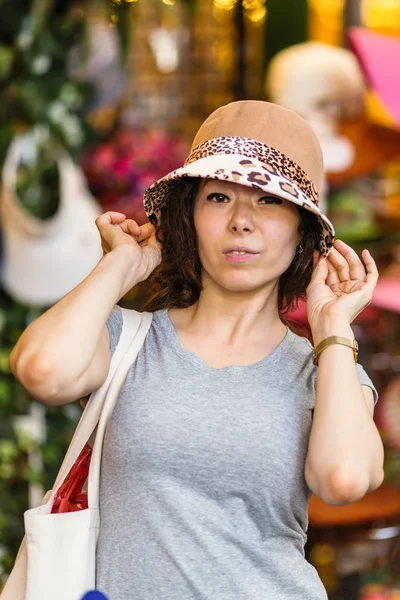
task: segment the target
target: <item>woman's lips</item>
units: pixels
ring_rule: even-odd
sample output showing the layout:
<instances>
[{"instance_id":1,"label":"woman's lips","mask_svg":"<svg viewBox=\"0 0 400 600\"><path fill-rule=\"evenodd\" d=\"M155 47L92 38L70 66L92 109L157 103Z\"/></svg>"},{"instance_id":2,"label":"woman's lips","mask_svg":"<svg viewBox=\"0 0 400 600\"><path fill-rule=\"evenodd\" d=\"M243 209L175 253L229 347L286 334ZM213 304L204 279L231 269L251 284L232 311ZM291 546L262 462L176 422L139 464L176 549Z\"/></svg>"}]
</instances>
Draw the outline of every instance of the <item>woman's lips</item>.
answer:
<instances>
[{"instance_id":1,"label":"woman's lips","mask_svg":"<svg viewBox=\"0 0 400 600\"><path fill-rule=\"evenodd\" d=\"M225 253L226 260L231 263L239 263L248 262L255 259L258 255L258 253L249 252L243 251L238 252L236 251L233 251Z\"/></svg>"}]
</instances>

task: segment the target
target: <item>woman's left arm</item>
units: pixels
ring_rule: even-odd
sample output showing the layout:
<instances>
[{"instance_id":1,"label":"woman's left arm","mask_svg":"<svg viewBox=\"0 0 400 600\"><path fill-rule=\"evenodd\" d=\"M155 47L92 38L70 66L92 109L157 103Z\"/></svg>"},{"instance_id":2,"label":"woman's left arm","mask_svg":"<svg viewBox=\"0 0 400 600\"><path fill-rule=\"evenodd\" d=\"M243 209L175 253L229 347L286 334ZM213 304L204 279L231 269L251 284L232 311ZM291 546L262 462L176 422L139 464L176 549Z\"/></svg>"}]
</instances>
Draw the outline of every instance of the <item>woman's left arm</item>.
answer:
<instances>
[{"instance_id":1,"label":"woman's left arm","mask_svg":"<svg viewBox=\"0 0 400 600\"><path fill-rule=\"evenodd\" d=\"M315 408L305 469L306 481L311 490L327 503L340 505L356 501L379 486L383 480L383 461L384 455L382 442L373 419L373 396L371 388L361 385L352 348L335 344L324 349L319 357ZM366 270L356 253L351 247L337 240L327 259L315 257L313 275L307 290L307 311L315 348L322 340L333 335L354 339L350 323L370 302L378 279L376 264L368 251L364 249L363 254Z\"/></svg>"}]
</instances>

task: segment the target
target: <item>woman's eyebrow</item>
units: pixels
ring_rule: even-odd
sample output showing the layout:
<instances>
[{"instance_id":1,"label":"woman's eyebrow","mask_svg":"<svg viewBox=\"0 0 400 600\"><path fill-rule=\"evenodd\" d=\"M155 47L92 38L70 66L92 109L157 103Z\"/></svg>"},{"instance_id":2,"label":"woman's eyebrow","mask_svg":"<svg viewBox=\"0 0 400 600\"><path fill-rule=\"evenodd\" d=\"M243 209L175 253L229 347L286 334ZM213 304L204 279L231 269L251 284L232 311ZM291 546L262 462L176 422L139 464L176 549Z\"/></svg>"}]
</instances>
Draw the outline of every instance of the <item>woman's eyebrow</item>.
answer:
<instances>
[{"instance_id":1,"label":"woman's eyebrow","mask_svg":"<svg viewBox=\"0 0 400 600\"><path fill-rule=\"evenodd\" d=\"M213 192L211 193L216 193L225 194L229 193L229 190L221 190L223 189L211 185L203 188L203 192L208 193L206 194Z\"/></svg>"},{"instance_id":2,"label":"woman's eyebrow","mask_svg":"<svg viewBox=\"0 0 400 600\"><path fill-rule=\"evenodd\" d=\"M217 188L219 192L224 193L230 191L231 187L228 185L223 185L223 183L225 183L218 180L208 180L206 184L204 185L203 189L210 188L208 187ZM236 184L231 184L234 185Z\"/></svg>"}]
</instances>

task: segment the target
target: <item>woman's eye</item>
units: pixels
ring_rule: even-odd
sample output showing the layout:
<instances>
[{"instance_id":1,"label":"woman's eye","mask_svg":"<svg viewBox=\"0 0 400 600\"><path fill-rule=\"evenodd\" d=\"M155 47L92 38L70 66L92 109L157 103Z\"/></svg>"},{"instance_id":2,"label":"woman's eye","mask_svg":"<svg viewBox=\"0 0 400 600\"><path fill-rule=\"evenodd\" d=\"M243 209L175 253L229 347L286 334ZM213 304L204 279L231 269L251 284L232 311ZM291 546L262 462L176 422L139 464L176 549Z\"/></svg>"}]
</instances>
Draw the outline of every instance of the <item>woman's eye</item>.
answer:
<instances>
[{"instance_id":1,"label":"woman's eye","mask_svg":"<svg viewBox=\"0 0 400 600\"><path fill-rule=\"evenodd\" d=\"M280 198L273 196L265 196L259 199L259 203L264 204L282 204L283 202L284 201Z\"/></svg>"},{"instance_id":2,"label":"woman's eye","mask_svg":"<svg viewBox=\"0 0 400 600\"><path fill-rule=\"evenodd\" d=\"M219 203L228 201L229 199L225 194L219 193L212 193L207 196L207 200L213 201Z\"/></svg>"}]
</instances>

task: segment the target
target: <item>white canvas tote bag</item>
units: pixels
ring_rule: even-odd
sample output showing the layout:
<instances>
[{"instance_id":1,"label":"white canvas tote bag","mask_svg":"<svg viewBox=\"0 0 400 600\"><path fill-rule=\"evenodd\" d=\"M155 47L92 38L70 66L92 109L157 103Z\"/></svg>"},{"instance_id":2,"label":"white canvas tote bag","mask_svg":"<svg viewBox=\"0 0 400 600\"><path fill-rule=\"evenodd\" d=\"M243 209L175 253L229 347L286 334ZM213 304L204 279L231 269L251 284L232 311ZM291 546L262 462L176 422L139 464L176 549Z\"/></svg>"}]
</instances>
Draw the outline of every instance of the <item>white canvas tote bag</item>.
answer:
<instances>
[{"instance_id":1,"label":"white canvas tote bag","mask_svg":"<svg viewBox=\"0 0 400 600\"><path fill-rule=\"evenodd\" d=\"M92 394L80 420L53 487L45 496L40 507L27 510L24 515L25 527L25 536L20 548L14 567L0 596L1 600L80 600L86 592L95 588L95 573L96 545L100 526L99 505L99 484L102 447L106 425L127 375L129 369L142 346L152 320L152 314L123 309L123 327L120 340L111 361L108 377L100 389ZM74 512L51 514L55 495L91 436L94 441L88 477L88 508Z\"/></svg>"}]
</instances>

